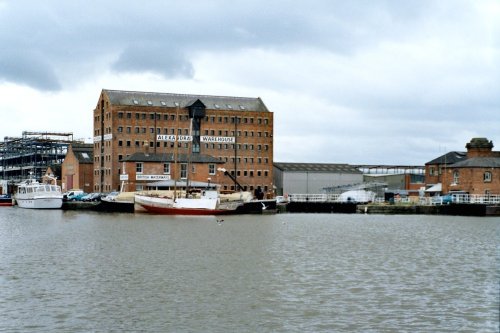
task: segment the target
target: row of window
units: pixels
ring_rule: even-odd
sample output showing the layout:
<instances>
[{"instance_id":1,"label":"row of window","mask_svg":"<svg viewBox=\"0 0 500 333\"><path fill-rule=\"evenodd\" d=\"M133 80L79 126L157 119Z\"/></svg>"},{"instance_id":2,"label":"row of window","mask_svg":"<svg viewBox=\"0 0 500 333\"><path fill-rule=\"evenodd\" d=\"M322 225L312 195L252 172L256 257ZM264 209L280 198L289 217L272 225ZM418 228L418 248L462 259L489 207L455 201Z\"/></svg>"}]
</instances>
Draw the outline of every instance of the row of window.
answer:
<instances>
[{"instance_id":1,"label":"row of window","mask_svg":"<svg viewBox=\"0 0 500 333\"><path fill-rule=\"evenodd\" d=\"M455 184L459 184L460 176L460 172L457 170L456 169L453 173L453 183ZM491 182L492 180L492 174L490 171L486 171L483 175L483 181L486 182Z\"/></svg>"},{"instance_id":2,"label":"row of window","mask_svg":"<svg viewBox=\"0 0 500 333\"><path fill-rule=\"evenodd\" d=\"M256 145L252 144L237 144L236 149L240 151L243 150L247 150L254 151L252 150L263 151L269 151L270 147L268 144L261 145L261 144ZM236 145L232 144L224 144L206 143L204 145L205 149L232 150L234 151ZM118 147L132 147L132 141L128 140L126 141L118 140ZM163 142L163 148L175 148L175 143L173 142ZM138 148L145 145L146 142L137 140L134 143L134 147ZM189 147L189 143L183 143L179 142L177 147L188 149ZM156 147L158 148L162 147L161 142L156 142ZM154 147L154 142L149 142L149 147Z\"/></svg>"},{"instance_id":3,"label":"row of window","mask_svg":"<svg viewBox=\"0 0 500 333\"><path fill-rule=\"evenodd\" d=\"M269 137L271 136L270 132L266 131L242 131L240 130L236 132L238 137L244 136L245 137ZM149 127L149 131L147 127L137 127L133 127L133 133L138 134L162 134L162 128L156 128L156 132L154 127ZM210 136L218 135L219 136L235 136L235 131L207 129L203 131L203 135ZM185 135L189 135L189 128L177 128L177 132L175 128L163 128L163 134L167 135L170 134L174 134ZM125 127L121 126L117 126L117 133L123 133L132 134L132 127L130 126ZM105 134L111 134L112 132L111 126L105 129ZM96 129L94 132L96 137L100 135L100 129ZM196 135L194 136L202 134L198 131L192 134Z\"/></svg>"},{"instance_id":4,"label":"row of window","mask_svg":"<svg viewBox=\"0 0 500 333\"><path fill-rule=\"evenodd\" d=\"M153 120L176 121L176 114L157 113L117 112L118 119L126 119L147 120L145 119ZM233 124L236 122L234 116L230 117L231 116L206 116L205 119L206 122L215 123ZM260 117L256 118L252 117L237 117L237 123L250 124L269 124L269 119ZM179 121L189 121L189 115L179 115ZM100 116L96 116L95 121L99 122Z\"/></svg>"},{"instance_id":5,"label":"row of window","mask_svg":"<svg viewBox=\"0 0 500 333\"><path fill-rule=\"evenodd\" d=\"M233 177L235 175L239 176L243 175L244 176L254 177L255 175L254 170L237 170L235 174L235 170L231 170L230 172ZM181 178L187 178L188 163L180 163ZM143 174L144 170L144 162L136 162L136 174ZM269 177L269 170L257 170L256 174L258 178L262 176ZM169 175L171 170L170 163L163 163L163 173ZM216 175L216 169L215 164L208 164L209 175ZM192 173L196 173L196 167L193 163L192 167Z\"/></svg>"}]
</instances>

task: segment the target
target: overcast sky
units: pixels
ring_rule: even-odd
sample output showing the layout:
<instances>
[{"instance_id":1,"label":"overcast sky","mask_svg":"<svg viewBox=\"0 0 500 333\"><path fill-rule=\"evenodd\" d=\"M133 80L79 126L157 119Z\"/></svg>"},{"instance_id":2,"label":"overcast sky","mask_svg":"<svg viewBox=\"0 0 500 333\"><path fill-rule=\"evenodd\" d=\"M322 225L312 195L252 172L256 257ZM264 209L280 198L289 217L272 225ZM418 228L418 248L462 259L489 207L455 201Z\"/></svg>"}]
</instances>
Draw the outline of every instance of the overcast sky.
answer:
<instances>
[{"instance_id":1,"label":"overcast sky","mask_svg":"<svg viewBox=\"0 0 500 333\"><path fill-rule=\"evenodd\" d=\"M275 161L365 164L400 164L421 165L448 151L465 151L465 145L472 137L488 137L500 151L500 0L378 0L271 1L251 0L173 1L165 0L131 1L0 0L0 136L21 136L23 130L73 132L76 138L85 138L88 142L92 136L92 113L102 89L130 90L249 97L260 97L274 114Z\"/></svg>"}]
</instances>

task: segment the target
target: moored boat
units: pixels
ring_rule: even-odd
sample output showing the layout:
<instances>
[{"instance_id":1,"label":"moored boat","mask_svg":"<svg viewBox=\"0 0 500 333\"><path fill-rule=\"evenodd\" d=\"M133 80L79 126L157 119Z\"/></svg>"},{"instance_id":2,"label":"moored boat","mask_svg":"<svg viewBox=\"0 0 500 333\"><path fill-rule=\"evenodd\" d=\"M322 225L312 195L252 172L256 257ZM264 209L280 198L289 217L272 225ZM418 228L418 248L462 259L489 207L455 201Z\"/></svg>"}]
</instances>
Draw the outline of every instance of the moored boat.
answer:
<instances>
[{"instance_id":1,"label":"moored boat","mask_svg":"<svg viewBox=\"0 0 500 333\"><path fill-rule=\"evenodd\" d=\"M61 208L63 200L63 195L60 186L57 185L43 184L33 179L29 179L17 184L17 191L14 197L17 204L20 208L43 209L57 209Z\"/></svg>"},{"instance_id":2,"label":"moored boat","mask_svg":"<svg viewBox=\"0 0 500 333\"><path fill-rule=\"evenodd\" d=\"M197 194L191 196L187 198L173 197L164 196L164 197L136 194L134 202L148 212L156 214L173 215L220 215L233 214L237 213L237 209L243 204L239 201L231 201L221 202L219 192L213 189L206 189Z\"/></svg>"},{"instance_id":3,"label":"moored boat","mask_svg":"<svg viewBox=\"0 0 500 333\"><path fill-rule=\"evenodd\" d=\"M3 206L13 206L13 199L10 194L3 194L5 195L0 195L0 207Z\"/></svg>"}]
</instances>

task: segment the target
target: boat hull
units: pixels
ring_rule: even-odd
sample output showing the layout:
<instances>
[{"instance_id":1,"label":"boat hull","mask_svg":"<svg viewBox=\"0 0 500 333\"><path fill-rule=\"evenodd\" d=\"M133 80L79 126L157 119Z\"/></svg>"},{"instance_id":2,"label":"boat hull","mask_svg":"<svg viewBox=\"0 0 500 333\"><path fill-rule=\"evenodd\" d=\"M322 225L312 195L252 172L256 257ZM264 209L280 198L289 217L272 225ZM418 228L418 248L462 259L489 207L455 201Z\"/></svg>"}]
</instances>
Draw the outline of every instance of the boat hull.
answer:
<instances>
[{"instance_id":1,"label":"boat hull","mask_svg":"<svg viewBox=\"0 0 500 333\"><path fill-rule=\"evenodd\" d=\"M161 207L144 204L140 204L147 212L155 214L170 215L188 215L197 216L220 215L224 215L235 214L237 210L231 209L232 210L220 209L214 209L192 208L165 207Z\"/></svg>"},{"instance_id":2,"label":"boat hull","mask_svg":"<svg viewBox=\"0 0 500 333\"><path fill-rule=\"evenodd\" d=\"M60 209L62 206L62 197L60 198L34 198L26 199L16 198L16 202L17 204L20 208L39 209Z\"/></svg>"}]
</instances>

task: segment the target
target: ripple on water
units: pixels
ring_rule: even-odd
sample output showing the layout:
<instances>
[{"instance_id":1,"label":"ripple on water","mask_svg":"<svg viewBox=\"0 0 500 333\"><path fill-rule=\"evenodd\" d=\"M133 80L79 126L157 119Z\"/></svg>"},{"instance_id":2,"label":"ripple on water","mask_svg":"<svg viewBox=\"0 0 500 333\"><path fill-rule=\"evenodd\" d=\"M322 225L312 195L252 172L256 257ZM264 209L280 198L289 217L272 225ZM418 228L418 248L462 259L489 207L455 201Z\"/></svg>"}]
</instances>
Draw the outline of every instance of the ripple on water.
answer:
<instances>
[{"instance_id":1,"label":"ripple on water","mask_svg":"<svg viewBox=\"0 0 500 333\"><path fill-rule=\"evenodd\" d=\"M9 220L3 219L0 211L0 307L2 314L0 330L35 332L101 331L246 332L423 331L454 332L458 330L492 332L498 327L498 306L499 282L497 241L500 229L498 222L492 219L424 216L387 216L320 214L282 214L266 216L229 216L221 226L212 218L171 218L138 214L113 214L42 212L35 219L27 217L25 210L9 210Z\"/></svg>"}]
</instances>

